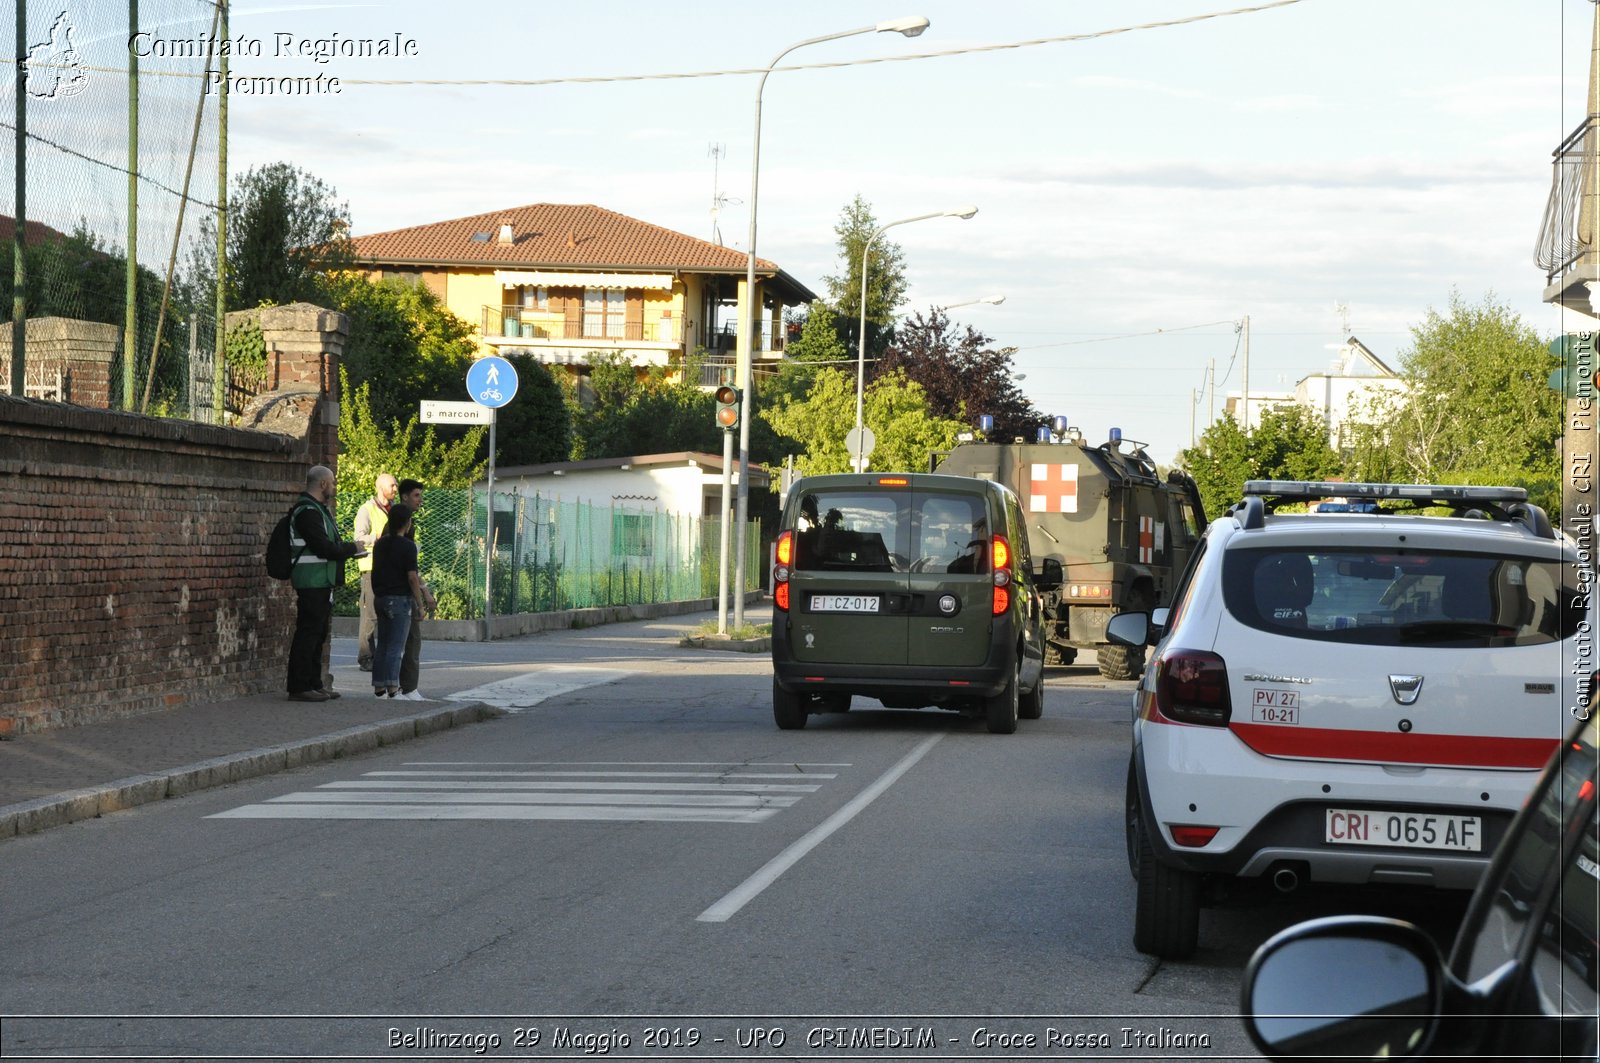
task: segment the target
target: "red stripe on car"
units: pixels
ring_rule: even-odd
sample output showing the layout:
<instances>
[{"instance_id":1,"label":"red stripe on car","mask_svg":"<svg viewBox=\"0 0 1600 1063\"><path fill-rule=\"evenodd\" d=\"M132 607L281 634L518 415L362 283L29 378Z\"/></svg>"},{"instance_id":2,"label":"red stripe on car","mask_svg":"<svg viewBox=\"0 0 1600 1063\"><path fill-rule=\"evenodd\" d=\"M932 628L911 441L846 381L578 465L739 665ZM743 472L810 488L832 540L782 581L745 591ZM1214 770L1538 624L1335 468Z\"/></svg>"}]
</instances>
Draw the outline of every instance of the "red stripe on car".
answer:
<instances>
[{"instance_id":1,"label":"red stripe on car","mask_svg":"<svg viewBox=\"0 0 1600 1063\"><path fill-rule=\"evenodd\" d=\"M1249 748L1264 755L1313 759L1430 765L1533 769L1544 766L1559 739L1545 739L1321 729L1234 722L1229 727Z\"/></svg>"}]
</instances>

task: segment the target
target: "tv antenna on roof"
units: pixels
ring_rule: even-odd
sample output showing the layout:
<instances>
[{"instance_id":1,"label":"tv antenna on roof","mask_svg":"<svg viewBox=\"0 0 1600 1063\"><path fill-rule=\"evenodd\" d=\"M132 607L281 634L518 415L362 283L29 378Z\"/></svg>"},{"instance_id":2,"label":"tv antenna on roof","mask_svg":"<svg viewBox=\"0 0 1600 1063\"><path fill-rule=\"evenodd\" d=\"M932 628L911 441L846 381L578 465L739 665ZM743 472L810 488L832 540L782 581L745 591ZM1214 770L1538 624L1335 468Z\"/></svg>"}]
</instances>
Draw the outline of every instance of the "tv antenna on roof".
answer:
<instances>
[{"instance_id":1,"label":"tv antenna on roof","mask_svg":"<svg viewBox=\"0 0 1600 1063\"><path fill-rule=\"evenodd\" d=\"M714 159L713 188L712 206L710 212L712 220L712 239L720 247L723 243L718 222L722 208L728 204L741 204L742 200L730 197L719 190L720 158L726 154L726 145L721 143L708 144L707 154Z\"/></svg>"},{"instance_id":2,"label":"tv antenna on roof","mask_svg":"<svg viewBox=\"0 0 1600 1063\"><path fill-rule=\"evenodd\" d=\"M1340 318L1340 337L1341 343L1348 340L1350 333L1350 312L1348 302L1336 301L1333 308L1334 313Z\"/></svg>"}]
</instances>

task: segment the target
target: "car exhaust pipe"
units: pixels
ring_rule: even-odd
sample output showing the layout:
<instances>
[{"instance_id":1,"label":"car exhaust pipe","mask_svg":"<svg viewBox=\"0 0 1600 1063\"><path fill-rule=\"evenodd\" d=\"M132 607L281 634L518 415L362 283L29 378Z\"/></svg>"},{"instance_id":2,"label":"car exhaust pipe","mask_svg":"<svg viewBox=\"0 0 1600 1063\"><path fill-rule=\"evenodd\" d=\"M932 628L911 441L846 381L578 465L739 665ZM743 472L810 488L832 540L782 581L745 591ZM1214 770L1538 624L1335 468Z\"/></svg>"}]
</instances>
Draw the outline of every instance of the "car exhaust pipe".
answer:
<instances>
[{"instance_id":1,"label":"car exhaust pipe","mask_svg":"<svg viewBox=\"0 0 1600 1063\"><path fill-rule=\"evenodd\" d=\"M1300 883L1300 878L1297 872L1290 868L1284 867L1278 869L1272 876L1272 885L1281 893L1288 894L1296 890Z\"/></svg>"}]
</instances>

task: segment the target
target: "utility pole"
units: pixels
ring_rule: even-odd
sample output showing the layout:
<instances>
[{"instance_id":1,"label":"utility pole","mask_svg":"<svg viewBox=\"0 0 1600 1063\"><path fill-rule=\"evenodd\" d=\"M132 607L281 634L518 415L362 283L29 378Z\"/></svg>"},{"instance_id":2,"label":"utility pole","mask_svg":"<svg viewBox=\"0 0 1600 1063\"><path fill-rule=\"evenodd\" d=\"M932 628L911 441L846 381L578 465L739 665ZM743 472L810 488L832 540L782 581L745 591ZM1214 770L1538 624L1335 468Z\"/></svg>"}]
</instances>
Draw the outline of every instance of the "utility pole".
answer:
<instances>
[{"instance_id":1,"label":"utility pole","mask_svg":"<svg viewBox=\"0 0 1600 1063\"><path fill-rule=\"evenodd\" d=\"M1209 403L1208 426L1215 423L1216 390L1215 371L1215 358L1208 361L1208 381L1210 398Z\"/></svg>"},{"instance_id":2,"label":"utility pole","mask_svg":"<svg viewBox=\"0 0 1600 1063\"><path fill-rule=\"evenodd\" d=\"M1198 401L1198 396L1195 389L1191 389L1190 410L1190 449L1192 450L1196 444L1196 409Z\"/></svg>"},{"instance_id":3,"label":"utility pole","mask_svg":"<svg viewBox=\"0 0 1600 1063\"><path fill-rule=\"evenodd\" d=\"M218 202L216 233L216 258L217 266L214 320L212 392L212 424L225 424L225 405L227 393L226 338L226 299L228 212L228 186L227 163L229 80L229 51L223 48L219 61L218 132ZM220 12L219 40L229 40L229 0L218 0Z\"/></svg>"},{"instance_id":4,"label":"utility pole","mask_svg":"<svg viewBox=\"0 0 1600 1063\"><path fill-rule=\"evenodd\" d=\"M26 191L27 64L28 50L26 39L26 0L17 0L15 16L15 49L16 53L14 146L15 162L15 214L12 325L12 341L9 388L12 395L21 396L25 394L26 269L25 261Z\"/></svg>"},{"instance_id":5,"label":"utility pole","mask_svg":"<svg viewBox=\"0 0 1600 1063\"><path fill-rule=\"evenodd\" d=\"M1245 314L1242 321L1242 383L1243 391L1241 411L1241 423L1246 436L1250 433L1249 405L1249 356L1250 346L1249 315Z\"/></svg>"},{"instance_id":6,"label":"utility pole","mask_svg":"<svg viewBox=\"0 0 1600 1063\"><path fill-rule=\"evenodd\" d=\"M138 239L139 101L139 79L138 56L132 44L139 32L138 0L129 0L128 73L128 169L125 310L123 349L123 410L133 411L134 405L137 351L138 307L137 301Z\"/></svg>"}]
</instances>

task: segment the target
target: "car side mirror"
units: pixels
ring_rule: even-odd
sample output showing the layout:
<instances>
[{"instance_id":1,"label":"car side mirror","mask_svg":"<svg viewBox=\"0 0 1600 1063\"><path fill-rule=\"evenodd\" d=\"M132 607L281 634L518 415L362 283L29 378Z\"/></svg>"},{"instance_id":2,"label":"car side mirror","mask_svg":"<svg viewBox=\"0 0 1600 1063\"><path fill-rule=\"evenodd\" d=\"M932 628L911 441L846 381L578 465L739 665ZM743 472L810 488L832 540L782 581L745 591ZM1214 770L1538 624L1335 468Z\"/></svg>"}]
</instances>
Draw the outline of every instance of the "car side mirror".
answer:
<instances>
[{"instance_id":1,"label":"car side mirror","mask_svg":"<svg viewBox=\"0 0 1600 1063\"><path fill-rule=\"evenodd\" d=\"M1348 916L1312 920L1284 930L1260 946L1246 967L1240 1012L1251 1039L1269 1059L1322 1058L1405 1058L1426 1053L1436 1033L1444 992L1443 964L1433 940L1413 924L1385 918Z\"/></svg>"},{"instance_id":2,"label":"car side mirror","mask_svg":"<svg viewBox=\"0 0 1600 1063\"><path fill-rule=\"evenodd\" d=\"M1064 569L1060 560L1053 558L1044 558L1041 562L1039 570L1035 578L1035 587L1040 590L1056 590L1064 583Z\"/></svg>"},{"instance_id":3,"label":"car side mirror","mask_svg":"<svg viewBox=\"0 0 1600 1063\"><path fill-rule=\"evenodd\" d=\"M1150 615L1143 612L1122 612L1109 618L1106 628L1107 641L1115 644L1137 647L1142 647L1151 643L1152 627Z\"/></svg>"}]
</instances>

